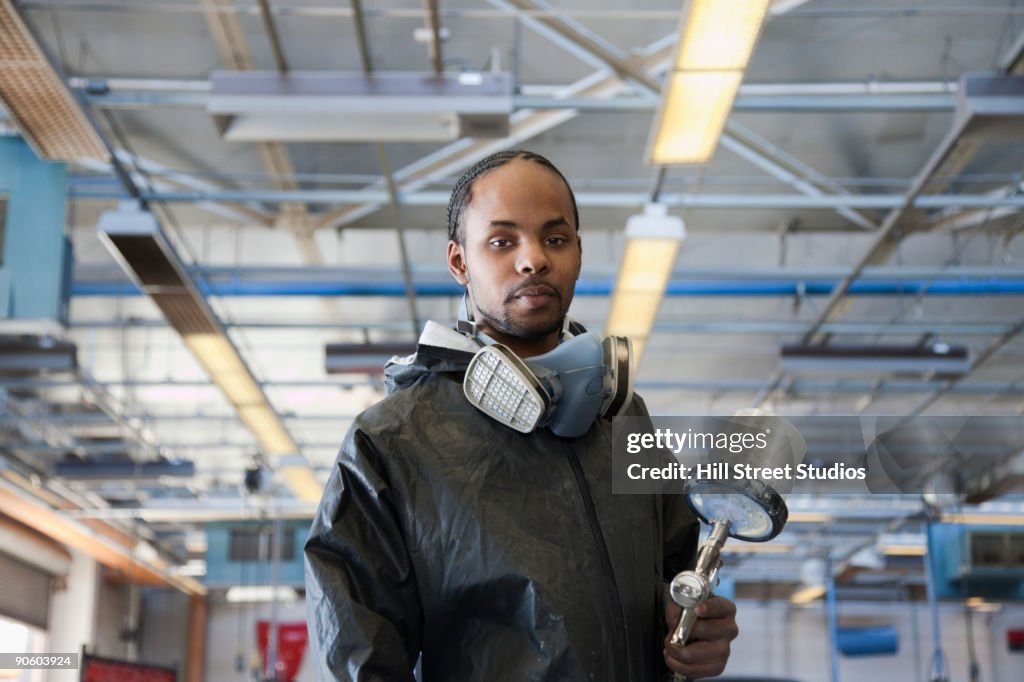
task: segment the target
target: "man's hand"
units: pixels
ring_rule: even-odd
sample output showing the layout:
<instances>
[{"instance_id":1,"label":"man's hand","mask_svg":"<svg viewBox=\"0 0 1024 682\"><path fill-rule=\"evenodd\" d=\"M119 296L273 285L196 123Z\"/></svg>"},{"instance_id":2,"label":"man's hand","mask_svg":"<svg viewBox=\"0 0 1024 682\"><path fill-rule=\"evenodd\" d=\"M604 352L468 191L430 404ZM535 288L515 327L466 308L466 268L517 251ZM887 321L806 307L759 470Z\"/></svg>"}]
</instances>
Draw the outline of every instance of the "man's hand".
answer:
<instances>
[{"instance_id":1,"label":"man's hand","mask_svg":"<svg viewBox=\"0 0 1024 682\"><path fill-rule=\"evenodd\" d=\"M736 608L734 603L724 597L712 596L697 608L698 618L694 624L689 640L685 646L672 645L670 641L672 631L676 627L682 608L669 599L664 616L670 632L665 640L664 659L666 664L673 672L680 673L691 679L720 675L724 670L730 653L730 642L738 636L738 627L735 620Z\"/></svg>"}]
</instances>

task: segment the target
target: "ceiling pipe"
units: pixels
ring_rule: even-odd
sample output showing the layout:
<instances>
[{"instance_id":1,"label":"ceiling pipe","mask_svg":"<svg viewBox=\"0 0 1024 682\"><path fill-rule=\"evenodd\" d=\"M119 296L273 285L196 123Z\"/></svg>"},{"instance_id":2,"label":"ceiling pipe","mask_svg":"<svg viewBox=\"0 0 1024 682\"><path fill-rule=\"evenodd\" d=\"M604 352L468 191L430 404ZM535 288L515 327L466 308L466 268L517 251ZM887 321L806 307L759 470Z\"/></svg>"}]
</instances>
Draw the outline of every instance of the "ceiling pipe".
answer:
<instances>
[{"instance_id":1,"label":"ceiling pipe","mask_svg":"<svg viewBox=\"0 0 1024 682\"><path fill-rule=\"evenodd\" d=\"M201 287L203 296L231 297L318 296L329 297L348 296L409 297L409 287L403 282L366 281L360 282L291 281L287 282L250 280L243 282L210 282ZM913 295L923 290L933 296L1024 295L1024 278L999 278L939 280L856 281L846 289L849 295L898 296ZM671 297L746 296L756 297L809 295L814 296L831 295L842 282L838 280L742 280L689 281L670 280L665 295ZM99 282L75 281L70 289L73 296L117 297L141 295L133 282ZM431 297L461 296L463 290L455 282L414 283L413 290L414 296ZM585 279L578 281L575 292L577 296L610 296L614 282L610 279Z\"/></svg>"},{"instance_id":2,"label":"ceiling pipe","mask_svg":"<svg viewBox=\"0 0 1024 682\"><path fill-rule=\"evenodd\" d=\"M664 193L659 196L659 202L674 207L689 208L745 210L776 209L836 210L842 208L875 209L890 209L904 206L906 198L899 194L824 195L727 193L721 194ZM140 191L143 200L176 203L193 203L199 201L230 202L264 201L270 203L304 202L315 203L374 202L387 205L391 197L386 190L246 190ZM1011 207L1024 208L1024 195L993 196L982 194L919 195L909 203L914 207L924 209L957 208L961 209ZM649 195L643 192L581 192L576 194L577 204L582 208L635 208L647 202ZM406 192L399 190L399 199L406 206L446 206L450 197L450 191L424 191ZM80 200L128 199L124 191L107 187L91 188L73 184L69 188L69 197Z\"/></svg>"}]
</instances>

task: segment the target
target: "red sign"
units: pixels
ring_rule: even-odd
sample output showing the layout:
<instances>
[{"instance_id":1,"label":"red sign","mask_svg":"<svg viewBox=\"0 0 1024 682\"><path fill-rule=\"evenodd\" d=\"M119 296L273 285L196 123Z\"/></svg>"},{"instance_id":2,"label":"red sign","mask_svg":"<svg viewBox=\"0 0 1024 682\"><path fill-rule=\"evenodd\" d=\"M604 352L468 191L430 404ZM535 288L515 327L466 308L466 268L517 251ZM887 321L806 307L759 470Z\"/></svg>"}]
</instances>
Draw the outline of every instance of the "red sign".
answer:
<instances>
[{"instance_id":1,"label":"red sign","mask_svg":"<svg viewBox=\"0 0 1024 682\"><path fill-rule=\"evenodd\" d=\"M117 660L84 655L83 658L80 678L81 682L177 682L176 669Z\"/></svg>"},{"instance_id":2,"label":"red sign","mask_svg":"<svg viewBox=\"0 0 1024 682\"><path fill-rule=\"evenodd\" d=\"M276 668L273 678L281 682L292 682L297 675L300 668L308 639L308 630L305 622L291 622L277 624L277 655ZM263 673L268 674L268 650L270 623L264 619L257 622L257 638L262 661Z\"/></svg>"},{"instance_id":3,"label":"red sign","mask_svg":"<svg viewBox=\"0 0 1024 682\"><path fill-rule=\"evenodd\" d=\"M1007 633L1008 649L1013 652L1024 652L1024 629L1008 629Z\"/></svg>"}]
</instances>

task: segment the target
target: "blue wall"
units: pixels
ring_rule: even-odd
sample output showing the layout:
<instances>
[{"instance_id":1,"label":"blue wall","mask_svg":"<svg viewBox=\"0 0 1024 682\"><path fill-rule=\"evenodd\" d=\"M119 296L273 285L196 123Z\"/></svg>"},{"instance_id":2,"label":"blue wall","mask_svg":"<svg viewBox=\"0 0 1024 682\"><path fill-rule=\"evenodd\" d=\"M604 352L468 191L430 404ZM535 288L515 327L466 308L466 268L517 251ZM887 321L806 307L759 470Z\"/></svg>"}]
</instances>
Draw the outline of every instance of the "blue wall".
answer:
<instances>
[{"instance_id":1,"label":"blue wall","mask_svg":"<svg viewBox=\"0 0 1024 682\"><path fill-rule=\"evenodd\" d=\"M2 264L0 268L0 320L11 318L22 320L51 320L64 324L67 316L67 303L71 277L71 260L70 243L64 232L66 205L66 164L43 161L37 158L31 148L20 138L0 138L0 193L8 199Z\"/></svg>"}]
</instances>

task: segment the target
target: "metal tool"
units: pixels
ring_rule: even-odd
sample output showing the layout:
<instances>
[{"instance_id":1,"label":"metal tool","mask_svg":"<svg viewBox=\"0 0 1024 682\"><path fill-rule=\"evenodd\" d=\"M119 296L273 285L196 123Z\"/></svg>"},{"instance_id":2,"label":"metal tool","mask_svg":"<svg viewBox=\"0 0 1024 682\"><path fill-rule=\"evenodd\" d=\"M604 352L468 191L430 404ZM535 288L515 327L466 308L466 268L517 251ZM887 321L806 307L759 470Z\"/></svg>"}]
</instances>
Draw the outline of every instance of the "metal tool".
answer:
<instances>
[{"instance_id":1,"label":"metal tool","mask_svg":"<svg viewBox=\"0 0 1024 682\"><path fill-rule=\"evenodd\" d=\"M769 486L757 480L728 481L707 479L688 482L685 489L689 506L700 519L712 526L709 537L700 550L695 568L675 575L670 585L670 595L683 609L670 641L677 645L686 644L696 619L696 608L712 594L722 562L719 555L727 537L752 542L765 542L775 537L783 528L788 517L788 510L781 496Z\"/></svg>"}]
</instances>

